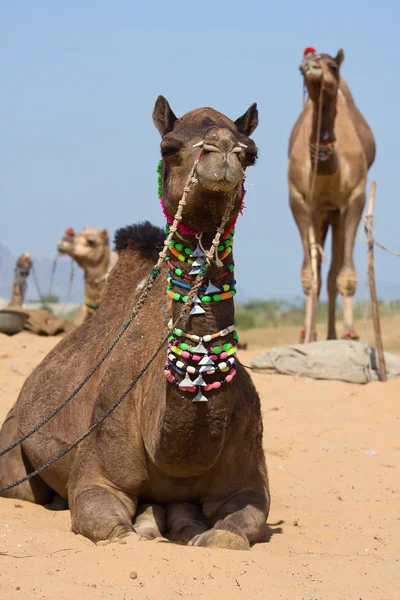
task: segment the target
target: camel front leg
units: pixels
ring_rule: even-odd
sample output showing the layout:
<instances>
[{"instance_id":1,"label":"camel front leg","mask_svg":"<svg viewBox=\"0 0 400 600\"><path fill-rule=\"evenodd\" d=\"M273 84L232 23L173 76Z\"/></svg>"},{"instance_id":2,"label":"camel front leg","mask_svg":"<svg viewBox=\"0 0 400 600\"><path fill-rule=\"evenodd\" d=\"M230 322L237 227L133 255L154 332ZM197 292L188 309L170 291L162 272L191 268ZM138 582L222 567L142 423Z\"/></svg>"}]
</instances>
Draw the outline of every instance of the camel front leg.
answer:
<instances>
[{"instance_id":1,"label":"camel front leg","mask_svg":"<svg viewBox=\"0 0 400 600\"><path fill-rule=\"evenodd\" d=\"M343 296L344 327L343 338L358 339L358 336L355 330L353 314L353 298L356 290L357 280L357 276L353 256L355 240L357 231L361 218L365 203L365 186L363 186L363 190L357 189L351 196L348 207L343 216L343 246L344 244L343 264L337 278L337 285L339 293Z\"/></svg>"},{"instance_id":2,"label":"camel front leg","mask_svg":"<svg viewBox=\"0 0 400 600\"><path fill-rule=\"evenodd\" d=\"M211 524L212 528L206 531L193 540L192 544L196 546L243 550L250 549L250 544L262 540L269 511L270 500L269 495L251 490L245 490L221 503L207 502L203 505L203 513Z\"/></svg>"},{"instance_id":3,"label":"camel front leg","mask_svg":"<svg viewBox=\"0 0 400 600\"><path fill-rule=\"evenodd\" d=\"M69 495L73 532L84 536L96 543L117 541L129 535L139 538L135 531L132 523L137 507L137 499L104 484L100 482L91 484L89 482Z\"/></svg>"},{"instance_id":4,"label":"camel front leg","mask_svg":"<svg viewBox=\"0 0 400 600\"><path fill-rule=\"evenodd\" d=\"M290 207L299 232L303 250L303 261L301 271L301 281L304 294L306 298L306 316L312 308L312 293L311 295L313 277L312 270L309 235L310 215L309 209L306 204L305 199L296 189L290 189L289 201ZM304 342L305 328L301 332L300 342Z\"/></svg>"}]
</instances>

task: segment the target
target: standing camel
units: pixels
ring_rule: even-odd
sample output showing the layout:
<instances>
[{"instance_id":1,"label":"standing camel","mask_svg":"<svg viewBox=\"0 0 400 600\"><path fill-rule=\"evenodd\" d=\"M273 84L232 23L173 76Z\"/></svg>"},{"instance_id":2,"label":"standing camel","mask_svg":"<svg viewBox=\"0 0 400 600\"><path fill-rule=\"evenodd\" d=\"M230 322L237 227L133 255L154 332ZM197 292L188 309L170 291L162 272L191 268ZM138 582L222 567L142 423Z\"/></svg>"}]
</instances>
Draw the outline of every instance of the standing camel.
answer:
<instances>
[{"instance_id":1,"label":"standing camel","mask_svg":"<svg viewBox=\"0 0 400 600\"><path fill-rule=\"evenodd\" d=\"M105 289L107 278L118 258L116 252L110 250L109 241L109 237L107 229L100 229L85 227L81 233L75 233L72 228L66 229L65 233L58 243L57 248L60 255L68 255L84 270L85 290L85 302L79 311L74 321L77 326L86 321L99 307Z\"/></svg>"},{"instance_id":2,"label":"standing camel","mask_svg":"<svg viewBox=\"0 0 400 600\"><path fill-rule=\"evenodd\" d=\"M169 330L169 346L158 353L135 387L130 391L111 417L79 446L34 479L6 492L7 496L42 503L50 502L54 491L69 502L73 530L97 542L117 541L127 536L127 543L163 535L171 540L203 547L246 549L263 538L270 500L262 437L263 430L259 396L246 369L235 359L237 336L234 330L234 282L232 248L235 222L243 204L245 168L255 163L258 151L250 136L259 122L255 103L235 122L211 108L200 108L177 118L164 97L158 97L152 117L161 137L162 168L160 175L161 200L168 223L176 213L183 194L187 196L182 217L170 243L161 270L139 314L107 360L74 400L63 409L61 419L55 418L17 448L1 459L0 486L17 479L55 454L83 433L106 410L147 362ZM142 258L146 237L125 229L118 232L115 240L119 256L108 282L104 298L95 316L62 340L28 378L0 433L0 449L5 447L50 412L80 382L122 326L132 308L137 280L149 273L149 261ZM234 205L213 262L189 312L182 311L189 292L228 206ZM168 312L174 322L180 316L179 328L170 329ZM197 169L187 188L188 177L197 163Z\"/></svg>"},{"instance_id":3,"label":"standing camel","mask_svg":"<svg viewBox=\"0 0 400 600\"><path fill-rule=\"evenodd\" d=\"M332 260L328 278L329 317L328 324L328 339L336 339L336 301L338 292L343 296L344 327L343 338L358 339L354 326L353 311L353 299L356 289L357 278L353 256L356 233L362 214L366 197L366 187L368 170L374 162L376 150L372 131L356 106L349 88L340 75L340 69L344 59L344 53L341 49L335 58L327 54L317 55L313 48L306 48L300 68L309 97L292 130L289 143L289 159L288 174L290 206L300 234L304 255L301 273L301 280L306 299L306 316L311 309L312 297L312 273L309 228L313 227L317 245L322 251L329 226L332 232ZM318 296L321 284L321 252L318 252ZM312 198L310 194L315 166L316 173ZM315 329L312 333L315 340Z\"/></svg>"},{"instance_id":4,"label":"standing camel","mask_svg":"<svg viewBox=\"0 0 400 600\"><path fill-rule=\"evenodd\" d=\"M27 282L32 266L32 261L29 252L24 252L17 260L15 265L12 289L12 295L10 303L10 306L17 306L22 307L24 302L27 288Z\"/></svg>"}]
</instances>

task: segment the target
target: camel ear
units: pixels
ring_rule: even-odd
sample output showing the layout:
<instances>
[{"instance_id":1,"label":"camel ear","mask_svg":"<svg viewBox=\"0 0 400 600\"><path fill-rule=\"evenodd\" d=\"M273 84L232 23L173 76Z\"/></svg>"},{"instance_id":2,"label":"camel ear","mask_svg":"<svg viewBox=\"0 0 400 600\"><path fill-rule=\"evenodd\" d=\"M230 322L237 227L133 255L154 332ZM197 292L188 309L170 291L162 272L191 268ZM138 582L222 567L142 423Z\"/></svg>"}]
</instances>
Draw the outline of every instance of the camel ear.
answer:
<instances>
[{"instance_id":1,"label":"camel ear","mask_svg":"<svg viewBox=\"0 0 400 600\"><path fill-rule=\"evenodd\" d=\"M253 103L245 113L234 122L239 132L249 137L254 131L258 125L258 114L257 103Z\"/></svg>"},{"instance_id":2,"label":"camel ear","mask_svg":"<svg viewBox=\"0 0 400 600\"><path fill-rule=\"evenodd\" d=\"M345 55L343 49L340 49L337 54L334 60L337 64L339 69L345 58Z\"/></svg>"},{"instance_id":3,"label":"camel ear","mask_svg":"<svg viewBox=\"0 0 400 600\"><path fill-rule=\"evenodd\" d=\"M161 95L158 97L154 107L153 114L153 121L157 129L162 137L172 130L175 122L177 118L171 109L169 104L165 97Z\"/></svg>"},{"instance_id":4,"label":"camel ear","mask_svg":"<svg viewBox=\"0 0 400 600\"><path fill-rule=\"evenodd\" d=\"M101 234L102 240L106 243L108 243L109 239L109 234L107 228L105 228L101 230Z\"/></svg>"}]
</instances>

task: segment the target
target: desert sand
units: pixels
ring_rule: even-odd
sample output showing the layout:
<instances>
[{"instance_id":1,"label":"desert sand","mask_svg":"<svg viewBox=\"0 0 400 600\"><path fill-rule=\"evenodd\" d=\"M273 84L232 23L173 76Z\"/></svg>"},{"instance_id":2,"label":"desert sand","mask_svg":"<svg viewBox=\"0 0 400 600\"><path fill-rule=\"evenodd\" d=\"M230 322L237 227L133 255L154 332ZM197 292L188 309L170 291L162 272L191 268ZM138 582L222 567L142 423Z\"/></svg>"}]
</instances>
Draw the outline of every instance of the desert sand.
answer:
<instances>
[{"instance_id":1,"label":"desert sand","mask_svg":"<svg viewBox=\"0 0 400 600\"><path fill-rule=\"evenodd\" d=\"M398 600L400 596L400 380L361 386L275 375L252 374L262 400L264 427L264 444L269 471L273 507L268 520L270 539L246 552L188 548L167 543L142 541L133 544L97 547L86 539L71 533L69 511L56 512L28 503L0 498L0 600L26 599L31 600L171 600L179 598L207 599L298 600ZM57 342L58 338L40 338L25 332L10 338L0 334L0 422L14 402L26 377ZM258 333L257 344L239 356L246 365L264 340Z\"/></svg>"}]
</instances>

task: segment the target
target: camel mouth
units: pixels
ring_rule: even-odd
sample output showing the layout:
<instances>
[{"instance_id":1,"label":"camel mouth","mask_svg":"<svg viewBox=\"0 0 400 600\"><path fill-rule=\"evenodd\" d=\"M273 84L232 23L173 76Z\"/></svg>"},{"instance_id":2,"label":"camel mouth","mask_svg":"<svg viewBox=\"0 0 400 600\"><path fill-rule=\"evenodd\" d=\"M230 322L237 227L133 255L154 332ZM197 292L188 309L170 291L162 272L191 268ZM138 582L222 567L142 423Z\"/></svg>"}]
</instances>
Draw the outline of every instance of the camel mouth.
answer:
<instances>
[{"instance_id":1,"label":"camel mouth","mask_svg":"<svg viewBox=\"0 0 400 600\"><path fill-rule=\"evenodd\" d=\"M319 67L309 67L305 69L304 70L304 75L306 80L309 81L320 81L322 78L322 69Z\"/></svg>"},{"instance_id":2,"label":"camel mouth","mask_svg":"<svg viewBox=\"0 0 400 600\"><path fill-rule=\"evenodd\" d=\"M217 193L220 192L229 192L234 190L240 183L243 179L244 174L239 161L234 163L227 160L222 163L222 157L218 157L219 159L217 163L209 161L200 162L197 171L197 178L200 185L204 190Z\"/></svg>"},{"instance_id":3,"label":"camel mouth","mask_svg":"<svg viewBox=\"0 0 400 600\"><path fill-rule=\"evenodd\" d=\"M68 243L63 241L60 241L57 246L57 250L59 254L68 254L71 250L72 245Z\"/></svg>"}]
</instances>

